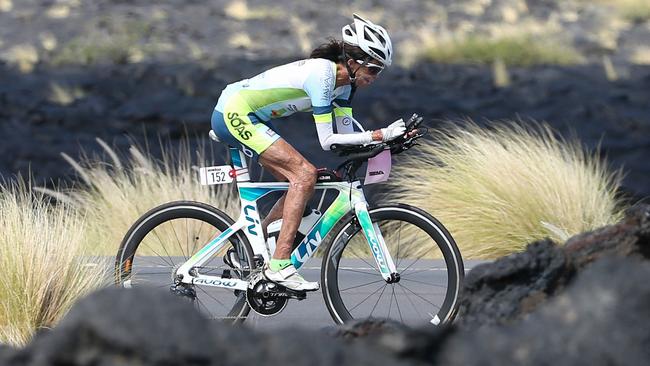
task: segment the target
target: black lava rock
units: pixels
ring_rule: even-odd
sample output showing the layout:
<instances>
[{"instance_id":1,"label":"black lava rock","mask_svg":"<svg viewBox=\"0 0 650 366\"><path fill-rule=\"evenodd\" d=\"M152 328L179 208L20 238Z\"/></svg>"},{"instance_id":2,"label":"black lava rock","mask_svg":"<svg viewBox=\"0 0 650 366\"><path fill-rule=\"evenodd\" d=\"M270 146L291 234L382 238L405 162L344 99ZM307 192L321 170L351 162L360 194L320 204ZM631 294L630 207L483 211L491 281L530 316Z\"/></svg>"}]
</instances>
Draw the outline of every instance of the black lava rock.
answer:
<instances>
[{"instance_id":1,"label":"black lava rock","mask_svg":"<svg viewBox=\"0 0 650 366\"><path fill-rule=\"evenodd\" d=\"M443 350L436 359L436 364L445 365L642 365L650 361L650 310L650 287L646 284L650 276L650 263L632 258L605 258L594 263L584 270L567 289L519 323L508 326L483 327L477 330L465 330L448 339Z\"/></svg>"},{"instance_id":2,"label":"black lava rock","mask_svg":"<svg viewBox=\"0 0 650 366\"><path fill-rule=\"evenodd\" d=\"M7 365L114 365L118 364L159 365L274 365L282 364L303 365L344 365L377 364L408 365L399 361L388 352L333 338L321 333L296 329L282 329L269 333L256 332L244 327L235 327L216 321L208 321L188 302L172 296L167 292L150 289L139 289L125 290L113 288L99 291L78 302L60 324L50 332L39 334L31 344L9 357Z\"/></svg>"},{"instance_id":3,"label":"black lava rock","mask_svg":"<svg viewBox=\"0 0 650 366\"><path fill-rule=\"evenodd\" d=\"M458 325L472 327L499 324L505 324L519 320L563 286L572 271L571 266L565 254L556 244L549 240L545 240L530 244L525 252L519 253L499 259L494 262L480 265L476 267L466 276L460 301Z\"/></svg>"},{"instance_id":4,"label":"black lava rock","mask_svg":"<svg viewBox=\"0 0 650 366\"><path fill-rule=\"evenodd\" d=\"M457 325L474 328L489 325L512 323L522 319L550 298L563 291L565 286L573 280L575 275L599 259L613 257L634 258L645 260L650 259L650 205L639 205L627 211L626 216L621 222L573 237L563 246L559 246L548 239L530 244L524 252L504 257L492 262L477 266L466 276L461 295Z\"/></svg>"}]
</instances>

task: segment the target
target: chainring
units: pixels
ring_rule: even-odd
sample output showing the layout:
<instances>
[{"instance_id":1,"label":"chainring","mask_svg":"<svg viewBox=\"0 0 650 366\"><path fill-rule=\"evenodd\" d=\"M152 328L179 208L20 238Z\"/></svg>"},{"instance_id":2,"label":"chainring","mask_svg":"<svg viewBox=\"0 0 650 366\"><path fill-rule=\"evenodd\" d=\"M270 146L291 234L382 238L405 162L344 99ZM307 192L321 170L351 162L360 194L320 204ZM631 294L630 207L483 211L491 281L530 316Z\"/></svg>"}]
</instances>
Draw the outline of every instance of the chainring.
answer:
<instances>
[{"instance_id":1,"label":"chainring","mask_svg":"<svg viewBox=\"0 0 650 366\"><path fill-rule=\"evenodd\" d=\"M272 316L277 314L283 310L287 305L288 299L284 293L278 289L278 285L264 278L264 277L260 271L250 279L246 294L246 301L253 311L263 316Z\"/></svg>"}]
</instances>

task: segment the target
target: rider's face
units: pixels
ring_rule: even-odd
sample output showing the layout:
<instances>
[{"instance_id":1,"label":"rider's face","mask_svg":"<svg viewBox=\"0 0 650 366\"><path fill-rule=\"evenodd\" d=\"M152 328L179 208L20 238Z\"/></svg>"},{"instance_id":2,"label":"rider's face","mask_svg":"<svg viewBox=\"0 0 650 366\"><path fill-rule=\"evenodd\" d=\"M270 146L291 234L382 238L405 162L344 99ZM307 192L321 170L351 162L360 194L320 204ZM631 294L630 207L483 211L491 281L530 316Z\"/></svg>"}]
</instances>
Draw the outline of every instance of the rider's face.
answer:
<instances>
[{"instance_id":1,"label":"rider's face","mask_svg":"<svg viewBox=\"0 0 650 366\"><path fill-rule=\"evenodd\" d=\"M356 70L355 74L357 87L364 87L372 84L379 75L383 69L381 63L373 59L369 59L371 60L363 61L360 64L358 61L350 60L349 61L353 70Z\"/></svg>"}]
</instances>

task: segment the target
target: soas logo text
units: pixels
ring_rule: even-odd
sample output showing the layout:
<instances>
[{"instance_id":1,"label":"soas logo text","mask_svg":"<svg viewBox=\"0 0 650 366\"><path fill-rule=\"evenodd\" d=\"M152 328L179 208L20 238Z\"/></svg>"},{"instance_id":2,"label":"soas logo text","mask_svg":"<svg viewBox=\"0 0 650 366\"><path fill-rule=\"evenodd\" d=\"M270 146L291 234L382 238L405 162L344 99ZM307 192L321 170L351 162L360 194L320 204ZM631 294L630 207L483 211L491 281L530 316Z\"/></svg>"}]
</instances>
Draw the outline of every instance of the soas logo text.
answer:
<instances>
[{"instance_id":1,"label":"soas logo text","mask_svg":"<svg viewBox=\"0 0 650 366\"><path fill-rule=\"evenodd\" d=\"M251 135L252 135L250 131L246 131L245 128L247 124L236 112L227 113L227 117L231 126L237 131L239 136L243 139L246 140L250 139Z\"/></svg>"}]
</instances>

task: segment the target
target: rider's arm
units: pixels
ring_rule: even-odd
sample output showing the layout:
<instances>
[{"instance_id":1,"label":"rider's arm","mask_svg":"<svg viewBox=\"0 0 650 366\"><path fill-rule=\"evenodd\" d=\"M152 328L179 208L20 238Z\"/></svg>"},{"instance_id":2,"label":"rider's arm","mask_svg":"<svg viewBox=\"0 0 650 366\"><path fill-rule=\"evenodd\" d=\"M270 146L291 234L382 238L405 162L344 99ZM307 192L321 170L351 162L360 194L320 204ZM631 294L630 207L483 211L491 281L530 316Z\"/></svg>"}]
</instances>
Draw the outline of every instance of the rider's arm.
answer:
<instances>
[{"instance_id":1,"label":"rider's arm","mask_svg":"<svg viewBox=\"0 0 650 366\"><path fill-rule=\"evenodd\" d=\"M353 115L350 101L351 95L351 86L347 86L343 88L343 93L340 95L333 101L336 132L342 134L353 133L355 132L353 119Z\"/></svg>"},{"instance_id":2,"label":"rider's arm","mask_svg":"<svg viewBox=\"0 0 650 366\"><path fill-rule=\"evenodd\" d=\"M329 112L325 112L325 110L318 110L321 113L317 114L317 109L318 108L314 107L314 118L319 139L320 144L324 150L330 150L332 144L352 145L369 143L373 141L373 131L368 131L356 133L334 133L333 128L332 111L330 106ZM380 138L377 140L381 140L381 136Z\"/></svg>"},{"instance_id":3,"label":"rider's arm","mask_svg":"<svg viewBox=\"0 0 650 366\"><path fill-rule=\"evenodd\" d=\"M335 69L330 61L326 60L322 60L322 65L314 70L306 79L303 88L310 97L313 108L313 114L316 126L320 144L324 150L330 150L332 144L341 144L350 145L371 143L373 140L380 141L382 138L381 131L369 131L357 133L334 133L332 114L333 110L332 103L332 95L334 91L335 83Z\"/></svg>"}]
</instances>

